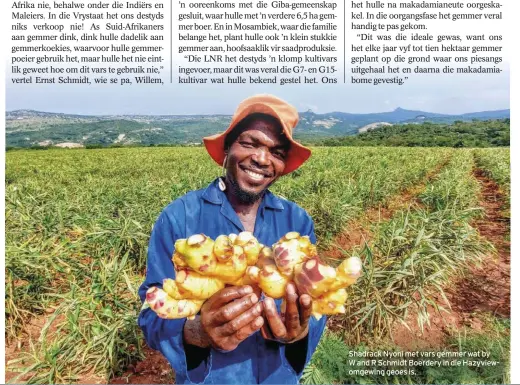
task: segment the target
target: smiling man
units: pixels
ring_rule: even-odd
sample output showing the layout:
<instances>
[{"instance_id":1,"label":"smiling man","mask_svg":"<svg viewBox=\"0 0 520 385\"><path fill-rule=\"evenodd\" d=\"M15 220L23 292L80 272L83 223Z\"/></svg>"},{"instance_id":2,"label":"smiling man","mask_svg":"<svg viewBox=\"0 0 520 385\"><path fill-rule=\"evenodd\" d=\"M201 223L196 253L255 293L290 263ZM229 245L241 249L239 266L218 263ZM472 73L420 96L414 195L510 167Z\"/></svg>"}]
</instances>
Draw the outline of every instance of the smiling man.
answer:
<instances>
[{"instance_id":1,"label":"smiling man","mask_svg":"<svg viewBox=\"0 0 520 385\"><path fill-rule=\"evenodd\" d=\"M223 133L203 139L209 155L225 169L225 175L211 183L207 188L189 193L173 202L162 212L154 226L149 244L146 280L138 291L143 302L147 288L162 285L163 279L176 277L172 261L175 240L203 232L214 239L219 235L249 231L263 244L272 245L289 231L296 231L316 242L313 221L305 211L294 203L274 196L268 189L278 178L297 169L310 157L310 150L292 139L293 130L298 122L298 111L283 100L270 95L257 95L243 101L238 107L227 130ZM236 286L224 288L207 300L194 320L179 319L171 320L160 319L151 309L145 309L140 313L139 322L149 346L162 352L176 372L176 383L238 383L243 384L260 383L297 384L316 347L325 327L325 316L318 321L310 316L312 305L311 297L305 294L300 296L293 285L289 283L285 298L287 307L283 317L280 312L281 301L262 296L258 289L247 286Z\"/></svg>"}]
</instances>

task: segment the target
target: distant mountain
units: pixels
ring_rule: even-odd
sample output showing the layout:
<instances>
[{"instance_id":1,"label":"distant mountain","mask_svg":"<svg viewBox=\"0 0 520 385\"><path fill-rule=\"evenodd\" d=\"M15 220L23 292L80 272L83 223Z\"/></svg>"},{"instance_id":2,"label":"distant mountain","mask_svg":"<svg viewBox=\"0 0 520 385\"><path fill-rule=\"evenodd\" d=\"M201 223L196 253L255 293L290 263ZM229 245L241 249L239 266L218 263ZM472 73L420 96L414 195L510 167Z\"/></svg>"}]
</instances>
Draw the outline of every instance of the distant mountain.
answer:
<instances>
[{"instance_id":1,"label":"distant mountain","mask_svg":"<svg viewBox=\"0 0 520 385\"><path fill-rule=\"evenodd\" d=\"M428 122L418 123L379 124L375 123L362 128L363 132L358 135L324 139L319 143L328 146L389 146L456 147L506 147L510 145L510 119L458 121L452 124Z\"/></svg>"},{"instance_id":2,"label":"distant mountain","mask_svg":"<svg viewBox=\"0 0 520 385\"><path fill-rule=\"evenodd\" d=\"M231 115L111 115L96 116L56 113L27 110L6 111L6 146L22 147L57 145L61 143L76 143L82 145L126 145L133 144L146 145L169 144L200 144L202 137L225 130L231 119ZM313 141L321 139L356 135L359 129L368 126L374 129L387 124L432 122L437 123L452 123L456 121L465 121L510 118L510 110L506 110L475 112L457 115L449 115L398 108L389 112L359 114L340 112L334 112L319 114L309 111L300 113L300 122L295 133L295 138L306 141Z\"/></svg>"},{"instance_id":3,"label":"distant mountain","mask_svg":"<svg viewBox=\"0 0 520 385\"><path fill-rule=\"evenodd\" d=\"M479 120L490 119L496 119L509 118L510 116L510 111L508 108L507 110L503 110L487 111L470 113L466 113L462 115L463 117L472 119L474 118Z\"/></svg>"}]
</instances>

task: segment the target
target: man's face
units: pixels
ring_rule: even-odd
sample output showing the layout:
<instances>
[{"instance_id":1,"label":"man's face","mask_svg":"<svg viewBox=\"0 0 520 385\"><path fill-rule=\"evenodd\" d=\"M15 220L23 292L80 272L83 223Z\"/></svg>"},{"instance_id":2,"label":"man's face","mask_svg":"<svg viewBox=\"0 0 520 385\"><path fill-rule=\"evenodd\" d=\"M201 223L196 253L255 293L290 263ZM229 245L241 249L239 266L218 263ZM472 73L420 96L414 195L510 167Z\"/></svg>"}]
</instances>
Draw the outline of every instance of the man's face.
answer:
<instances>
[{"instance_id":1,"label":"man's face","mask_svg":"<svg viewBox=\"0 0 520 385\"><path fill-rule=\"evenodd\" d=\"M243 131L229 148L226 165L227 177L233 188L233 192L239 200L248 203L254 202L261 197L263 191L269 187L274 181L280 177L285 168L285 160L288 152L289 142L276 124L259 118L255 120Z\"/></svg>"}]
</instances>

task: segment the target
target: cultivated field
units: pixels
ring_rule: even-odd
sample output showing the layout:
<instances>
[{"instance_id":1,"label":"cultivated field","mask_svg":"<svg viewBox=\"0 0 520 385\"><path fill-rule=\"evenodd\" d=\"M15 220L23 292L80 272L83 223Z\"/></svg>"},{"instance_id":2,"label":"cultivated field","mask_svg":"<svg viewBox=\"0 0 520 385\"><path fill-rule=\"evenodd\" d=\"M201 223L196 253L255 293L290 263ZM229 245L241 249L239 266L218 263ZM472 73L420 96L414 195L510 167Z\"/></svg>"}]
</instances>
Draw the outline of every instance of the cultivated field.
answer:
<instances>
[{"instance_id":1,"label":"cultivated field","mask_svg":"<svg viewBox=\"0 0 520 385\"><path fill-rule=\"evenodd\" d=\"M164 206L188 191L204 187L221 173L202 148L119 148L121 149L21 151L8 152L6 163L6 336L10 341L6 354L7 376L14 382L53 383L121 381L122 372L132 381L137 362L148 354L136 323L140 304L136 291L144 277L147 244L152 225ZM491 269L499 253L493 239L481 233L479 223L486 223L486 209L482 205L482 177L497 182L496 194L501 203L498 215L508 223L510 181L508 149L392 148L322 148L314 148L314 156L301 169L283 178L273 186L273 192L298 203L313 216L322 257L334 262L354 253L364 260L365 274L351 289L347 314L329 320L330 333L325 337L303 379L307 383L333 382L344 383L360 381L381 383L380 377L352 378L336 357L352 346L374 347L386 342L396 324L416 325L420 330L438 307L449 309L451 284L461 278L469 266L481 263ZM508 378L509 329L507 309L492 315L482 312L482 335L493 335L501 344L495 353L502 364L494 373L470 372L486 383L506 382ZM387 382L436 383L436 376L421 372L420 376L408 378L396 377ZM439 343L438 349L450 348L452 334ZM508 226L499 237L508 240ZM155 381L164 381L164 373L158 373ZM461 380L452 374L453 383Z\"/></svg>"}]
</instances>

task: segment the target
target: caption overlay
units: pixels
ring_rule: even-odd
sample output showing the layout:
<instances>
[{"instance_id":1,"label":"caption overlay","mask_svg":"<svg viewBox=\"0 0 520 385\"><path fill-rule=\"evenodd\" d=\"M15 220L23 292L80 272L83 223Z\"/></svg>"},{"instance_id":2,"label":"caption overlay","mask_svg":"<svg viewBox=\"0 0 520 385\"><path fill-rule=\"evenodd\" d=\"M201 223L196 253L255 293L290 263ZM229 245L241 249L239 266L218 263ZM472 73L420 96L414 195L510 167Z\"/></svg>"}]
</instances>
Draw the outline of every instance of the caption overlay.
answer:
<instances>
[{"instance_id":1,"label":"caption overlay","mask_svg":"<svg viewBox=\"0 0 520 385\"><path fill-rule=\"evenodd\" d=\"M505 71L503 37L500 29L505 15L503 3L494 1L480 3L445 1L353 1L333 0L282 1L278 0L230 1L141 0L135 1L107 0L38 0L34 1L13 1L11 7L11 46L9 72L12 84L91 84L128 86L137 84L158 85L173 83L180 85L191 84L352 84L375 86L388 84L403 85L415 76L449 76L455 74L477 74L492 76Z\"/></svg>"},{"instance_id":2,"label":"caption overlay","mask_svg":"<svg viewBox=\"0 0 520 385\"><path fill-rule=\"evenodd\" d=\"M352 376L414 376L418 375L427 368L449 368L476 367L480 368L487 367L499 367L504 366L502 362L490 358L491 354L485 351L479 350L475 351L461 351L457 352L451 351L367 351L362 352L351 351L349 355L348 366L348 374Z\"/></svg>"}]
</instances>

